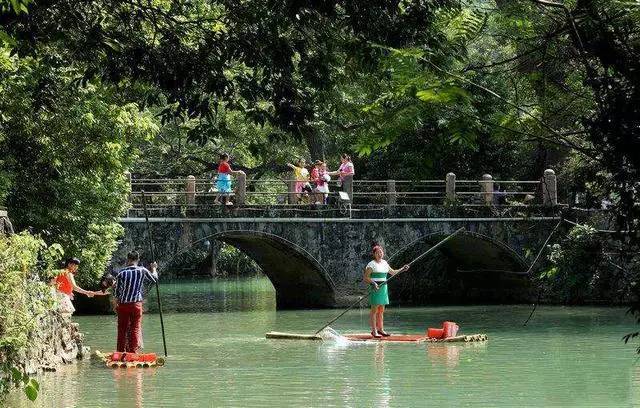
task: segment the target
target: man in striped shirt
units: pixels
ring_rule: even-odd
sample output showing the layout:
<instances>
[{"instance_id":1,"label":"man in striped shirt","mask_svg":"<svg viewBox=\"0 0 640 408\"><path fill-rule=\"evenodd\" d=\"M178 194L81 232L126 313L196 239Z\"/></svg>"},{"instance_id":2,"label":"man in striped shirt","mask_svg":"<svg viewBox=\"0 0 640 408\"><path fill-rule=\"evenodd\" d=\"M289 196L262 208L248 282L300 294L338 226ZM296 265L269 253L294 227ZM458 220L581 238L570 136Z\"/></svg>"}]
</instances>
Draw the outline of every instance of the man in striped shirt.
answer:
<instances>
[{"instance_id":1,"label":"man in striped shirt","mask_svg":"<svg viewBox=\"0 0 640 408\"><path fill-rule=\"evenodd\" d=\"M119 271L115 277L115 296L117 303L118 328L117 347L117 351L122 352L137 352L142 342L141 340L142 307L144 284L150 282L157 282L158 278L157 269L157 264L154 262L149 265L150 270L138 265L139 259L139 252L133 251L127 255L127 266Z\"/></svg>"}]
</instances>

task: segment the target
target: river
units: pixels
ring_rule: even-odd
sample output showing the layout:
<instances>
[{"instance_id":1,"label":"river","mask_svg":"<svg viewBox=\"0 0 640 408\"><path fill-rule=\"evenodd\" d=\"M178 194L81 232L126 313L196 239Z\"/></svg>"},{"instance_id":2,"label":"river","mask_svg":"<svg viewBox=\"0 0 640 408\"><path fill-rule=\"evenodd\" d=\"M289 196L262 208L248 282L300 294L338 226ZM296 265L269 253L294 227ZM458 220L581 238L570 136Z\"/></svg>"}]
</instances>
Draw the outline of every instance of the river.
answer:
<instances>
[{"instance_id":1,"label":"river","mask_svg":"<svg viewBox=\"0 0 640 408\"><path fill-rule=\"evenodd\" d=\"M386 315L387 330L396 333L419 333L446 320L456 321L464 333L487 333L490 340L483 344L348 344L328 342L266 340L263 335L270 330L310 333L337 314L337 310L276 311L274 289L266 279L225 280L162 284L169 355L166 367L146 369L109 369L95 362L83 361L42 376L40 396L34 405L16 392L10 397L9 407L100 407L319 406L362 407L456 406L498 407L533 406L619 407L640 406L640 368L632 345L625 345L620 338L636 327L623 308L541 306L527 327L521 325L530 312L530 306L459 306L408 308L390 307ZM115 316L76 316L88 344L95 350L112 350L115 344ZM331 327L341 332L367 332L367 309L351 311ZM145 314L144 335L146 351L162 351L158 314ZM156 302L151 296L149 306Z\"/></svg>"}]
</instances>

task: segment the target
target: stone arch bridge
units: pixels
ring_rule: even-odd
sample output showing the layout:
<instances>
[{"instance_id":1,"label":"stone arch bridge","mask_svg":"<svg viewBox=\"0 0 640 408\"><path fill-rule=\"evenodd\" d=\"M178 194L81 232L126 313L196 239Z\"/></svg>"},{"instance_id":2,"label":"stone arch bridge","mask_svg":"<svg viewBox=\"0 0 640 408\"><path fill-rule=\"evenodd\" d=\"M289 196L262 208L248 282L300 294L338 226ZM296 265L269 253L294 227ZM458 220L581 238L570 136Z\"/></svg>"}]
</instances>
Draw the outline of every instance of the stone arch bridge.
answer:
<instances>
[{"instance_id":1,"label":"stone arch bridge","mask_svg":"<svg viewBox=\"0 0 640 408\"><path fill-rule=\"evenodd\" d=\"M208 251L215 261L216 241L229 244L244 252L258 263L275 288L278 308L301 308L334 307L344 305L366 289L362 281L363 268L369 260L372 243L377 242L384 246L391 265L396 268L412 259L460 227L466 230L442 246L434 258L419 261L406 276L399 277L390 289L398 296L421 304L446 297L446 293L440 293L440 298L425 299L425 293L435 284L426 277L439 261L445 275L457 277L455 285L456 298L448 299L455 302L476 301L506 302L518 300L507 289L515 286L526 287L528 265L560 219L552 214L533 216L519 213L515 216L461 216L361 218L269 217L267 213L259 217L225 212L212 217L178 216L153 217L149 219L160 267L167 267L183 254L191 250ZM125 233L115 259L120 262L131 248L146 249L148 240L144 217L128 217L121 220Z\"/></svg>"}]
</instances>

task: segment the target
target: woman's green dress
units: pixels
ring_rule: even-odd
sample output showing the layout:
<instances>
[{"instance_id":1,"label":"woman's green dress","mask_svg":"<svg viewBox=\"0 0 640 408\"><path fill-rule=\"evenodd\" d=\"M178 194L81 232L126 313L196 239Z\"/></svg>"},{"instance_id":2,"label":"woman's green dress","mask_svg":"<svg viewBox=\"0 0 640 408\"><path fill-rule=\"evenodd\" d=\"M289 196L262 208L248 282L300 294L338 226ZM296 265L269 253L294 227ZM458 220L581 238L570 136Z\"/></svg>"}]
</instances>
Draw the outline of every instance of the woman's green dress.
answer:
<instances>
[{"instance_id":1,"label":"woman's green dress","mask_svg":"<svg viewBox=\"0 0 640 408\"><path fill-rule=\"evenodd\" d=\"M372 272L370 276L371 280L377 283L380 289L376 290L372 283L370 286L369 299L370 305L389 305L388 285L383 283L386 282L390 267L386 261L383 260L379 263L372 261L366 266L372 269Z\"/></svg>"}]
</instances>

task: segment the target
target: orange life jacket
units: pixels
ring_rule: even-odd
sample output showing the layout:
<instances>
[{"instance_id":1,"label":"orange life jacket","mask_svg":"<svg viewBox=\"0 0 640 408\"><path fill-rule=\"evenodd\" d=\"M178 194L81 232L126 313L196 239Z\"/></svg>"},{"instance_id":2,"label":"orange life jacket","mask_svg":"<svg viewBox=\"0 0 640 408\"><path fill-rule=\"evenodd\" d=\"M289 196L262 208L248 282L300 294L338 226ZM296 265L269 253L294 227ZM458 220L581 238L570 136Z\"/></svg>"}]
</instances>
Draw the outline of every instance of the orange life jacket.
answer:
<instances>
[{"instance_id":1,"label":"orange life jacket","mask_svg":"<svg viewBox=\"0 0 640 408\"><path fill-rule=\"evenodd\" d=\"M72 297L73 291L73 285L67 271L65 270L56 277L56 286L57 290Z\"/></svg>"}]
</instances>

